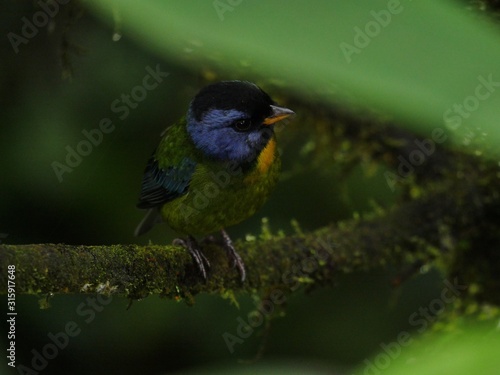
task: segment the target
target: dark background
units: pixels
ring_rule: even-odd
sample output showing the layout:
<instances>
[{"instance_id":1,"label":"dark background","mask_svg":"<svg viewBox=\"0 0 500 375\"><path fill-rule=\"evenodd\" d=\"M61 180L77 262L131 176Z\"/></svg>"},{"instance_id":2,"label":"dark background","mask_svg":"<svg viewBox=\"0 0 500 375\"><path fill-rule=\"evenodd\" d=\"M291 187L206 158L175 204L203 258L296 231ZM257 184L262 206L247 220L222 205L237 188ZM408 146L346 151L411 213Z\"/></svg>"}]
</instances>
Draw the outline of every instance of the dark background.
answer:
<instances>
[{"instance_id":1,"label":"dark background","mask_svg":"<svg viewBox=\"0 0 500 375\"><path fill-rule=\"evenodd\" d=\"M117 42L112 40L113 31L82 8L73 10L79 14L74 23L66 25L63 11L15 54L5 35L11 30L19 30L22 16L31 17L35 9L32 3L8 1L3 4L0 19L2 34L0 65L0 232L6 244L57 243L100 245L119 243L170 243L175 235L165 226L159 226L143 238L134 238L133 231L143 214L135 208L144 166L165 127L183 116L190 100L207 81L238 78L252 80L257 77L214 71L202 66L196 72L191 65L157 56L126 34ZM438 271L428 270L394 290L389 284L398 271L390 269L342 276L336 284L310 293L301 292L288 295L283 317L275 319L266 337L262 325L231 354L221 336L226 332L236 334L239 316L246 320L255 302L247 295L238 296L239 308L217 295L198 295L194 307L151 296L128 307L129 301L115 295L109 304L95 306L95 318L87 323L80 307L92 295L56 296L49 299L51 308L41 309L47 296L17 296L17 363L30 366L34 350L41 351L49 341L48 334L61 332L68 322L75 321L81 330L41 373L53 374L220 373L327 373L359 364L381 349L380 344L391 342L402 331L415 332L409 321L410 315L437 297L444 287ZM306 114L298 112L298 116L279 136L284 158L284 178L265 207L249 220L229 230L234 239L259 233L262 217L269 217L272 231L291 232L290 220L295 217L306 231L369 210L373 201L388 206L396 197L387 187L381 170L370 176L358 167L341 185L329 171L300 169L307 131ZM111 118L116 128L59 182L52 168L53 161L64 162L68 145L74 148L83 139L82 130L96 128L103 118ZM154 69L157 64L170 75L121 121L111 109L111 103L141 83L148 66ZM273 96L284 102L303 100L304 108L315 109L316 103L262 80L258 82ZM265 349L261 359L254 364L241 363L240 359L252 361L263 345ZM0 373L12 373L1 356ZM73 45L66 50L61 41L67 36ZM2 333L0 347L6 348L6 335ZM73 78L66 78L70 64Z\"/></svg>"}]
</instances>

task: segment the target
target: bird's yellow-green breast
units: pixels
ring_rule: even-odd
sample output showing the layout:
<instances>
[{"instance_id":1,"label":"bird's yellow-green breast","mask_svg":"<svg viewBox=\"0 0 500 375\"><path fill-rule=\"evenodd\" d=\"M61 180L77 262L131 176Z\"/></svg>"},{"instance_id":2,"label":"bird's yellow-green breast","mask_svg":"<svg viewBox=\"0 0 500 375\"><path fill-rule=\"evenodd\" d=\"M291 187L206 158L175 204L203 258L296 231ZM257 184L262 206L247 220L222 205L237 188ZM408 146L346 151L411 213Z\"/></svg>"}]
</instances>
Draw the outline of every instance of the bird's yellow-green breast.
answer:
<instances>
[{"instance_id":1,"label":"bird's yellow-green breast","mask_svg":"<svg viewBox=\"0 0 500 375\"><path fill-rule=\"evenodd\" d=\"M179 160L187 155L197 163L192 176L188 192L182 196L164 204L161 209L162 218L172 229L185 234L208 234L238 223L253 215L265 202L278 181L281 164L274 135L254 161L242 164L229 161L224 162L208 160L199 152L193 146L181 123L174 128L170 129L162 142L157 152L157 159L175 159ZM170 156L175 149L183 151L182 155ZM180 148L172 148L173 144L177 144ZM174 133L176 140L170 140ZM169 154L168 158L164 157Z\"/></svg>"}]
</instances>

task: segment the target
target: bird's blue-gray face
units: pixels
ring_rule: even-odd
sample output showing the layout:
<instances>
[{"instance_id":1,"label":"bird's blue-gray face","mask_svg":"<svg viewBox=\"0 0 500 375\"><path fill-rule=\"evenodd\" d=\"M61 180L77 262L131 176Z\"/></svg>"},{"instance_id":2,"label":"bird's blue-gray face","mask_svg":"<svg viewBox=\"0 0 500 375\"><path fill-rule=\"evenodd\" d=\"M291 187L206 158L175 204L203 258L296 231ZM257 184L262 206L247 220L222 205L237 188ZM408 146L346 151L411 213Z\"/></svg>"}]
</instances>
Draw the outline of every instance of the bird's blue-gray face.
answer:
<instances>
[{"instance_id":1,"label":"bird's blue-gray face","mask_svg":"<svg viewBox=\"0 0 500 375\"><path fill-rule=\"evenodd\" d=\"M257 158L274 134L273 127L276 122L293 114L291 110L277 106L267 94L255 85L247 82L235 81L227 81L211 85L201 91L193 100L187 114L187 129L196 147L209 157L216 160L226 161L251 162Z\"/></svg>"},{"instance_id":2,"label":"bird's blue-gray face","mask_svg":"<svg viewBox=\"0 0 500 375\"><path fill-rule=\"evenodd\" d=\"M191 136L196 147L209 157L217 160L242 162L246 161L250 162L257 158L260 152L265 146L274 133L272 125L255 124L249 115L236 109L223 110L219 109L210 109L204 115L201 121L197 121L194 117L188 113L187 120L187 127L188 131Z\"/></svg>"}]
</instances>

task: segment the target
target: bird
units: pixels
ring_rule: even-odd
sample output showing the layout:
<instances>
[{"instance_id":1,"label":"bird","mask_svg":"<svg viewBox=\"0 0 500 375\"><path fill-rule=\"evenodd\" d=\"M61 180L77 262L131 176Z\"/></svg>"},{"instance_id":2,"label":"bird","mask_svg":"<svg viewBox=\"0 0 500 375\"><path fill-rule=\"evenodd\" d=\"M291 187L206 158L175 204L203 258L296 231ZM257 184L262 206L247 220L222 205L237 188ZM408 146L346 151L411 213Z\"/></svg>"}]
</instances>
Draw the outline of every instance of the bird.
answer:
<instances>
[{"instance_id":1,"label":"bird","mask_svg":"<svg viewBox=\"0 0 500 375\"><path fill-rule=\"evenodd\" d=\"M205 281L211 264L201 250L195 236L207 236L217 232L221 233L223 246L233 267L237 268L243 282L246 277L245 266L225 228L239 223L253 215L266 201L279 179L281 164L274 127L279 122L295 114L292 110L279 105L265 92L255 84L247 81L232 80L213 83L202 88L190 102L186 115L162 133L159 145L148 160L143 176L137 208L148 211L134 232L136 236L145 235L155 224L166 222L169 227L185 237L175 239L172 244L181 245L188 250Z\"/></svg>"}]
</instances>

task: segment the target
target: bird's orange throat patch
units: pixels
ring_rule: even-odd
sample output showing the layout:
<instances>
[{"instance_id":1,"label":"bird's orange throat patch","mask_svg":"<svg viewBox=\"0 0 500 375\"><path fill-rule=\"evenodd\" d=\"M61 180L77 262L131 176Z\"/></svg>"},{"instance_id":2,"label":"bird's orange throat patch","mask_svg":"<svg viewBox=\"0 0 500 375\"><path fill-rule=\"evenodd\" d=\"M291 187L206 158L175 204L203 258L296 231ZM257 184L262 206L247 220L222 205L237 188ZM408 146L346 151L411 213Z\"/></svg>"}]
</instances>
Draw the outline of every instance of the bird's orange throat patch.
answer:
<instances>
[{"instance_id":1,"label":"bird's orange throat patch","mask_svg":"<svg viewBox=\"0 0 500 375\"><path fill-rule=\"evenodd\" d=\"M257 162L257 169L260 173L265 174L269 169L275 159L276 146L276 142L275 138L271 138L264 149L263 149L258 157Z\"/></svg>"}]
</instances>

